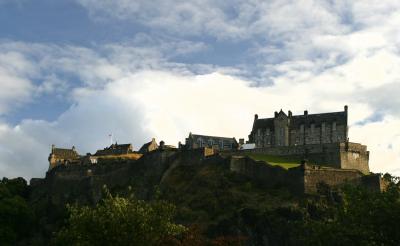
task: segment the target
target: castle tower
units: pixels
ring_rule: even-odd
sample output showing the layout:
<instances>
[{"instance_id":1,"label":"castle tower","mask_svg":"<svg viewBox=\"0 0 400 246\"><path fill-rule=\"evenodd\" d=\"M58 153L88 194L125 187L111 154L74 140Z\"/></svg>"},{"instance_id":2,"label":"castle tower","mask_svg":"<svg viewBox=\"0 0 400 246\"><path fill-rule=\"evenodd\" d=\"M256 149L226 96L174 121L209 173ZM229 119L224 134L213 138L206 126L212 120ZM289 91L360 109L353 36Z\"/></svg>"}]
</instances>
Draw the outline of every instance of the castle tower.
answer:
<instances>
[{"instance_id":1,"label":"castle tower","mask_svg":"<svg viewBox=\"0 0 400 246\"><path fill-rule=\"evenodd\" d=\"M281 109L279 113L275 113L274 124L275 146L289 146L289 119L287 115Z\"/></svg>"}]
</instances>

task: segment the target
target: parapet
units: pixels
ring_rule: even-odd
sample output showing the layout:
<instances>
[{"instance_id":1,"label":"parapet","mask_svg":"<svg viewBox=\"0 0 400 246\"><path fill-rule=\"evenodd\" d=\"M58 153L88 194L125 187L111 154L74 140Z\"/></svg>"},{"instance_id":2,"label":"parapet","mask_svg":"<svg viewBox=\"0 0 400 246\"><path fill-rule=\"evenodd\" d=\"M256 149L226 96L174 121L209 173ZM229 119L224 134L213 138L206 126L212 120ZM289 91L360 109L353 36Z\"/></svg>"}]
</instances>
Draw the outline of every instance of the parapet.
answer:
<instances>
[{"instance_id":1,"label":"parapet","mask_svg":"<svg viewBox=\"0 0 400 246\"><path fill-rule=\"evenodd\" d=\"M360 144L360 143L345 142L340 144L341 148L343 148L347 151L358 152L363 153L367 152L367 146L365 145Z\"/></svg>"}]
</instances>

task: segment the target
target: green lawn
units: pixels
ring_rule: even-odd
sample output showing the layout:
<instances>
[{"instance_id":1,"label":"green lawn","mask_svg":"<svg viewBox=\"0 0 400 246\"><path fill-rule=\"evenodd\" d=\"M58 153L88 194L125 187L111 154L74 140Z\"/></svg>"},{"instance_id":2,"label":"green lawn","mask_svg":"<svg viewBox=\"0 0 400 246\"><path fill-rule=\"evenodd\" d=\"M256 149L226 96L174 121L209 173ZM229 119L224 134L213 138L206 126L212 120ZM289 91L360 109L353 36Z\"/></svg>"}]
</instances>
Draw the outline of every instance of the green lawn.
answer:
<instances>
[{"instance_id":1,"label":"green lawn","mask_svg":"<svg viewBox=\"0 0 400 246\"><path fill-rule=\"evenodd\" d=\"M281 156L274 156L262 154L258 154L252 153L250 154L248 154L248 156L255 160L258 160L267 162L272 165L278 165L286 169L299 166L300 165L300 161L299 159Z\"/></svg>"}]
</instances>

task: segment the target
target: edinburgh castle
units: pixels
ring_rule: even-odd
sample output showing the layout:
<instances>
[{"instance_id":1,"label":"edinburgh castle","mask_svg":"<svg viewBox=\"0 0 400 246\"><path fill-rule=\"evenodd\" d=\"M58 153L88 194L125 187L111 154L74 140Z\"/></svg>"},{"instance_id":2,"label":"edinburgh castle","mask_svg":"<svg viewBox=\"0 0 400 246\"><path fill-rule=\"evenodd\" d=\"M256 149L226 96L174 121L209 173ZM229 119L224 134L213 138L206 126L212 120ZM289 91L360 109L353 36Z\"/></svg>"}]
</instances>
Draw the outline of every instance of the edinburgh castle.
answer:
<instances>
[{"instance_id":1,"label":"edinburgh castle","mask_svg":"<svg viewBox=\"0 0 400 246\"><path fill-rule=\"evenodd\" d=\"M98 151L94 154L79 155L74 146L70 149L61 149L53 146L49 159L49 170L44 180L38 179L32 179L33 184L44 184L48 178L62 182L66 178L80 180L96 177L111 186L129 179L129 174L133 163L143 163L144 168L155 168L161 181L173 169L181 165L200 165L211 162L222 163L227 163L230 171L242 174L271 186L282 185L287 187L295 193L314 193L319 183L324 183L333 187L348 183L360 185L376 190L384 190L384 184L379 176L369 172L369 152L365 145L349 142L348 135L348 107L344 106L344 111L330 113L310 114L305 110L303 115L293 115L289 110L288 115L282 111L275 113L273 118L260 118L256 115L247 141L230 137L209 136L190 133L184 144L180 143L176 146L165 144L162 140L158 144L154 138L136 151L131 144L115 144Z\"/></svg>"}]
</instances>

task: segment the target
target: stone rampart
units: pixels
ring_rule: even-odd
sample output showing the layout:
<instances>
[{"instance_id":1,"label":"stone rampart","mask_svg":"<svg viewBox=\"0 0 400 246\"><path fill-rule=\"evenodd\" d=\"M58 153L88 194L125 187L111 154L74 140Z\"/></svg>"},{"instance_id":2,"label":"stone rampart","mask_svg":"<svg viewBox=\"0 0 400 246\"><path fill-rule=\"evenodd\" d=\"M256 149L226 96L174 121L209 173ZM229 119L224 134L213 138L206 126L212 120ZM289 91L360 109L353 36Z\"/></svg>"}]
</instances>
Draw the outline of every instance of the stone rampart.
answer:
<instances>
[{"instance_id":1,"label":"stone rampart","mask_svg":"<svg viewBox=\"0 0 400 246\"><path fill-rule=\"evenodd\" d=\"M72 201L74 199L84 204L91 204L95 203L100 199L103 186L107 186L111 190L120 187L137 184L134 182L148 182L150 187L154 186L150 184L158 184L164 172L168 169L170 164L175 157L177 151L163 150L157 150L148 153L138 160L117 159L95 164L90 164L60 165L48 171L44 180L33 180L33 191L32 195L33 199L46 195L51 203L57 205ZM137 194L144 198L148 193L144 190Z\"/></svg>"},{"instance_id":2,"label":"stone rampart","mask_svg":"<svg viewBox=\"0 0 400 246\"><path fill-rule=\"evenodd\" d=\"M234 156L235 154L242 155L254 153L275 156L283 156L290 157L294 159L307 159L309 163L313 164L341 169L354 169L359 170L365 174L369 174L369 168L368 164L369 160L369 153L366 146L358 143L343 142L341 143L336 143L314 144L307 145L287 146L260 148L241 150L235 152L231 152Z\"/></svg>"},{"instance_id":3,"label":"stone rampart","mask_svg":"<svg viewBox=\"0 0 400 246\"><path fill-rule=\"evenodd\" d=\"M337 169L318 166L305 165L303 166L304 184L304 193L316 193L317 189L319 183L324 183L332 187L342 185L346 183L350 183L356 185L360 185L362 180L363 175L360 171L356 170L346 169Z\"/></svg>"},{"instance_id":4,"label":"stone rampart","mask_svg":"<svg viewBox=\"0 0 400 246\"><path fill-rule=\"evenodd\" d=\"M359 170L365 174L369 174L369 151L367 151L367 147L358 143L351 143L347 142L345 143L341 143L340 154L341 161L340 161L342 170L343 169L355 169Z\"/></svg>"},{"instance_id":5,"label":"stone rampart","mask_svg":"<svg viewBox=\"0 0 400 246\"><path fill-rule=\"evenodd\" d=\"M312 194L316 192L319 183L324 183L332 187L334 187L349 183L356 185L361 185L376 191L382 190L381 180L375 177L375 175L364 175L361 171L353 169L341 169L326 167L315 165L303 164L299 167L291 168L287 170L278 166L274 166L262 161L256 161L246 156L231 156L230 167L231 171L242 174L261 182L268 187L285 186L295 194Z\"/></svg>"}]
</instances>

